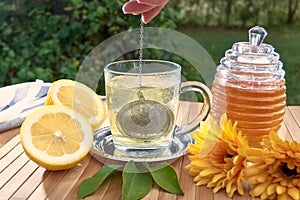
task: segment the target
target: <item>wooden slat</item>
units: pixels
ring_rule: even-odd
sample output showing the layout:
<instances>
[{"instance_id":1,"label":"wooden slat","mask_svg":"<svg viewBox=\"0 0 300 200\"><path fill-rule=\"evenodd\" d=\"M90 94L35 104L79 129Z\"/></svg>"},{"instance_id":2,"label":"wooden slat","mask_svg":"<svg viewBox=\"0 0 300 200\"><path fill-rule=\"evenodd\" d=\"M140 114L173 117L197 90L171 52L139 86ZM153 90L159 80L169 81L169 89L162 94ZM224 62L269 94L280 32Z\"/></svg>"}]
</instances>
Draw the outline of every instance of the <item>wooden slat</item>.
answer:
<instances>
[{"instance_id":1,"label":"wooden slat","mask_svg":"<svg viewBox=\"0 0 300 200\"><path fill-rule=\"evenodd\" d=\"M16 129L12 129L4 132L0 132L0 147L1 147L9 141L14 137L19 134L19 128L14 128Z\"/></svg>"},{"instance_id":2,"label":"wooden slat","mask_svg":"<svg viewBox=\"0 0 300 200\"><path fill-rule=\"evenodd\" d=\"M176 118L176 124L180 126L186 124L187 124L188 120L189 112L190 102L181 102L179 105Z\"/></svg>"},{"instance_id":3,"label":"wooden slat","mask_svg":"<svg viewBox=\"0 0 300 200\"><path fill-rule=\"evenodd\" d=\"M79 193L79 188L80 184L83 180L92 176L98 171L100 170L103 165L103 164L94 158L89 155L87 157L89 160L88 164L86 168L86 169L77 180L78 181L74 181L75 183L71 190L69 192L65 199L66 200L72 200L77 199L78 191Z\"/></svg>"},{"instance_id":4,"label":"wooden slat","mask_svg":"<svg viewBox=\"0 0 300 200\"><path fill-rule=\"evenodd\" d=\"M213 200L214 198L212 190L207 188L206 186L199 186L196 188L195 195L195 199L202 199L204 197L208 200ZM188 198L187 200L189 200Z\"/></svg>"},{"instance_id":5,"label":"wooden slat","mask_svg":"<svg viewBox=\"0 0 300 200\"><path fill-rule=\"evenodd\" d=\"M46 177L43 178L43 182L35 189L28 199L29 200L37 200L46 199L47 196L51 194L51 192L53 192L55 188L57 183L59 183L62 178L63 180L64 175L66 174L68 170L62 170L64 171L49 172ZM30 185L27 185L27 187L30 187Z\"/></svg>"},{"instance_id":6,"label":"wooden slat","mask_svg":"<svg viewBox=\"0 0 300 200\"><path fill-rule=\"evenodd\" d=\"M282 123L280 130L278 132L279 137L283 140L291 141L292 139L292 137L289 130L288 129L285 123Z\"/></svg>"},{"instance_id":7,"label":"wooden slat","mask_svg":"<svg viewBox=\"0 0 300 200\"><path fill-rule=\"evenodd\" d=\"M300 106L292 106L288 107L288 108L292 115L295 120L296 121L299 128L300 130Z\"/></svg>"},{"instance_id":8,"label":"wooden slat","mask_svg":"<svg viewBox=\"0 0 300 200\"><path fill-rule=\"evenodd\" d=\"M218 192L214 194L214 199L219 200L229 200L232 198L229 198L226 194L224 189L222 190L221 190Z\"/></svg>"},{"instance_id":9,"label":"wooden slat","mask_svg":"<svg viewBox=\"0 0 300 200\"><path fill-rule=\"evenodd\" d=\"M10 198L16 191L28 178L38 167L38 165L31 161L29 161L22 167L18 173L17 173L7 182L3 188L1 188L0 194L1 198L6 199Z\"/></svg>"},{"instance_id":10,"label":"wooden slat","mask_svg":"<svg viewBox=\"0 0 300 200\"><path fill-rule=\"evenodd\" d=\"M197 188L193 182L193 177L189 175L188 174L188 168L187 168L190 162L188 155L187 155L182 158L182 165L180 173L180 184L184 193L185 193L184 196L178 196L177 198L178 200L189 199L195 199L196 195L196 190Z\"/></svg>"},{"instance_id":11,"label":"wooden slat","mask_svg":"<svg viewBox=\"0 0 300 200\"><path fill-rule=\"evenodd\" d=\"M2 171L0 175L0 187L2 191L2 187L18 172L29 160L27 156L24 153L22 154ZM5 162L4 164L6 164Z\"/></svg>"},{"instance_id":12,"label":"wooden slat","mask_svg":"<svg viewBox=\"0 0 300 200\"><path fill-rule=\"evenodd\" d=\"M62 179L58 182L57 181L55 189L47 198L48 199L65 199L69 192L70 192L72 188L75 184L78 179L84 171L86 168L90 159L90 157L87 157L78 165L74 167L67 171L67 172Z\"/></svg>"},{"instance_id":13,"label":"wooden slat","mask_svg":"<svg viewBox=\"0 0 300 200\"><path fill-rule=\"evenodd\" d=\"M167 199L174 200L172 199L176 200L177 196L177 195L169 193L166 192L161 189L160 188L159 199ZM177 173L180 179L181 168L182 164L182 157L181 157L179 158L173 163L172 164L172 165Z\"/></svg>"},{"instance_id":14,"label":"wooden slat","mask_svg":"<svg viewBox=\"0 0 300 200\"><path fill-rule=\"evenodd\" d=\"M181 177L185 175L184 173L183 175L181 168L182 170L183 164L183 157L184 156L180 157L172 163L170 163L174 168L178 176L178 180L180 181ZM167 193L161 189L161 192L165 194L170 194L169 196L172 198L177 199L178 195ZM169 199L167 198L163 198L162 196L162 199ZM181 186L181 183L180 184Z\"/></svg>"},{"instance_id":15,"label":"wooden slat","mask_svg":"<svg viewBox=\"0 0 300 200\"><path fill-rule=\"evenodd\" d=\"M16 192L11 198L12 199L27 199L41 183L48 174L50 172L45 169L46 168L39 167L31 174L27 174L28 179L24 183Z\"/></svg>"},{"instance_id":16,"label":"wooden slat","mask_svg":"<svg viewBox=\"0 0 300 200\"><path fill-rule=\"evenodd\" d=\"M158 199L161 200L167 199L170 200L176 200L177 196L177 195L169 193L166 192L161 189L160 190L160 191Z\"/></svg>"},{"instance_id":17,"label":"wooden slat","mask_svg":"<svg viewBox=\"0 0 300 200\"><path fill-rule=\"evenodd\" d=\"M118 200L119 199L121 200L122 188L122 177L120 173L115 173L110 179L111 181L106 185L106 189L104 190L108 191L103 195L103 199L114 199Z\"/></svg>"},{"instance_id":18,"label":"wooden slat","mask_svg":"<svg viewBox=\"0 0 300 200\"><path fill-rule=\"evenodd\" d=\"M0 168L0 172L1 174L3 170L8 166L23 153L23 149L21 145L18 145L16 146L12 149L11 150L7 155L0 160L2 164L1 164Z\"/></svg>"},{"instance_id":19,"label":"wooden slat","mask_svg":"<svg viewBox=\"0 0 300 200\"><path fill-rule=\"evenodd\" d=\"M290 113L288 108L287 107L284 117L284 122L283 122L281 127L279 131L278 130L278 135L279 135L281 139L291 141L292 139L292 137L288 128L287 129L288 124L285 123L289 120L290 116Z\"/></svg>"},{"instance_id":20,"label":"wooden slat","mask_svg":"<svg viewBox=\"0 0 300 200\"><path fill-rule=\"evenodd\" d=\"M188 109L189 111L188 117L188 121L190 122L196 118L200 112L202 108L203 104L201 103L196 103L190 102L190 108L191 108L193 109Z\"/></svg>"},{"instance_id":21,"label":"wooden slat","mask_svg":"<svg viewBox=\"0 0 300 200\"><path fill-rule=\"evenodd\" d=\"M144 200L155 200L159 198L159 193L160 189L158 185L156 184L155 183L152 189L143 199Z\"/></svg>"},{"instance_id":22,"label":"wooden slat","mask_svg":"<svg viewBox=\"0 0 300 200\"><path fill-rule=\"evenodd\" d=\"M0 172L1 174L3 170L4 170L9 166L10 166L12 162L13 162L23 153L23 149L21 145L18 145L10 151L7 155L0 160L0 161L2 164L0 166Z\"/></svg>"},{"instance_id":23,"label":"wooden slat","mask_svg":"<svg viewBox=\"0 0 300 200\"><path fill-rule=\"evenodd\" d=\"M299 126L298 125L290 110L291 109L286 109L286 111L284 121L285 124L289 133L290 134L292 139L296 141L300 142Z\"/></svg>"},{"instance_id":24,"label":"wooden slat","mask_svg":"<svg viewBox=\"0 0 300 200\"><path fill-rule=\"evenodd\" d=\"M5 144L5 146L2 146L0 149L0 159L1 159L7 154L16 146L19 144L20 140L20 138L18 134L17 136L13 137L10 141ZM1 169L0 171L1 173Z\"/></svg>"}]
</instances>

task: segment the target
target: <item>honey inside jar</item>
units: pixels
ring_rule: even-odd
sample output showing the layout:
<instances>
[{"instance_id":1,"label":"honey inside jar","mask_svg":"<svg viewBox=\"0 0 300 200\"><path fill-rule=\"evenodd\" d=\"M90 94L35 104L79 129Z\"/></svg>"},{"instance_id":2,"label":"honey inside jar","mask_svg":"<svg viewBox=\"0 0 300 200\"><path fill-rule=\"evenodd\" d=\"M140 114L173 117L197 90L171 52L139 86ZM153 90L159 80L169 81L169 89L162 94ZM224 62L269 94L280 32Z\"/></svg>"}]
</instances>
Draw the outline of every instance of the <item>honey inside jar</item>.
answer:
<instances>
[{"instance_id":1,"label":"honey inside jar","mask_svg":"<svg viewBox=\"0 0 300 200\"><path fill-rule=\"evenodd\" d=\"M237 129L242 131L243 135L247 136L249 141L250 146L258 147L263 137L269 134L270 130L279 131L284 117L286 102L286 90L284 77L285 73L282 68L283 64L279 60L279 54L274 52L274 48L270 45L262 43L267 33L262 27L255 27L249 30L250 42L245 42L235 43L232 49L226 51L225 56L221 61L214 78L212 89L213 101L211 113L212 117L218 121L225 112L228 118L237 123Z\"/></svg>"}]
</instances>

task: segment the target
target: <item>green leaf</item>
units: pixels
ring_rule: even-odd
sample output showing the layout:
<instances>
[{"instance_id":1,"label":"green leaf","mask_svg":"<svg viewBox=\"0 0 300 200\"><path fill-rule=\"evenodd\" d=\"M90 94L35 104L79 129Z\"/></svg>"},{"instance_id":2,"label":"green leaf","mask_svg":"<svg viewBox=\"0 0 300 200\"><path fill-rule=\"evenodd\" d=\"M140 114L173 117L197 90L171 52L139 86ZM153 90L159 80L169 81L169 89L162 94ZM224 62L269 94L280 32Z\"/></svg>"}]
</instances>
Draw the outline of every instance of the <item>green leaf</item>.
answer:
<instances>
[{"instance_id":1,"label":"green leaf","mask_svg":"<svg viewBox=\"0 0 300 200\"><path fill-rule=\"evenodd\" d=\"M123 172L123 178L122 199L125 200L135 200L140 199L145 196L151 191L152 187L152 179L150 174L146 172L141 171L134 163L133 161L129 161L125 166Z\"/></svg>"},{"instance_id":2,"label":"green leaf","mask_svg":"<svg viewBox=\"0 0 300 200\"><path fill-rule=\"evenodd\" d=\"M174 168L167 163L161 163L156 165L152 167L150 167L148 163L144 162L143 164L150 172L155 182L163 189L169 192L175 194L182 195L184 194L179 183L178 177L176 172Z\"/></svg>"},{"instance_id":3,"label":"green leaf","mask_svg":"<svg viewBox=\"0 0 300 200\"><path fill-rule=\"evenodd\" d=\"M85 197L95 192L107 178L118 170L122 168L124 166L120 165L107 165L109 166L105 166L102 168L95 174L90 178L85 179L80 185L80 187L78 197L80 199Z\"/></svg>"}]
</instances>

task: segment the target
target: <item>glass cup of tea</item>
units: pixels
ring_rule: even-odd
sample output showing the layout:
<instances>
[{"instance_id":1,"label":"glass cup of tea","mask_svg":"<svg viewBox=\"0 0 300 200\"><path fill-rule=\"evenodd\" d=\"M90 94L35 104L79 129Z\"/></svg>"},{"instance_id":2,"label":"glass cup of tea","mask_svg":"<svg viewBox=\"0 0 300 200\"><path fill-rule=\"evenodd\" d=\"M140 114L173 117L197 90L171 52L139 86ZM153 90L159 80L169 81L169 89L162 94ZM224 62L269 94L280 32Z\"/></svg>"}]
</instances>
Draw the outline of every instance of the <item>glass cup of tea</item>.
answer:
<instances>
[{"instance_id":1,"label":"glass cup of tea","mask_svg":"<svg viewBox=\"0 0 300 200\"><path fill-rule=\"evenodd\" d=\"M177 126L176 119L179 103L179 98L181 94L192 91L200 93L203 97L202 109L195 118L195 120L203 120L208 115L211 105L211 92L204 84L194 81L181 83L181 65L172 62L159 60L126 60L110 63L104 67L106 94L110 125L112 137L116 150L129 155L147 157L163 152L171 143L176 134L186 134L198 127L199 123L192 125L193 123Z\"/></svg>"}]
</instances>

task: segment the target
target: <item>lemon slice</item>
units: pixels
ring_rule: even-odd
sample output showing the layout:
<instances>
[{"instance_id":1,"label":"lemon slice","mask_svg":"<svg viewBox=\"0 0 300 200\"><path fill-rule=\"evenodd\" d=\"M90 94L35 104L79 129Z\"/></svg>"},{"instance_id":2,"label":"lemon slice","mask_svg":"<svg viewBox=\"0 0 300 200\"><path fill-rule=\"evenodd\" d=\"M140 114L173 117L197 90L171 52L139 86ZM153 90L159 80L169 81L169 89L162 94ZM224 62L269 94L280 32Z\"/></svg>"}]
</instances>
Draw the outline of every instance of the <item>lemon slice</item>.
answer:
<instances>
[{"instance_id":1,"label":"lemon slice","mask_svg":"<svg viewBox=\"0 0 300 200\"><path fill-rule=\"evenodd\" d=\"M33 112L26 118L21 127L20 132L21 143L25 152L29 158L41 166L49 170L62 170L70 168L74 166L82 160L88 153L93 141L93 134L91 126L85 118L78 113L65 106L55 105L41 107Z\"/></svg>"},{"instance_id":2,"label":"lemon slice","mask_svg":"<svg viewBox=\"0 0 300 200\"><path fill-rule=\"evenodd\" d=\"M64 105L69 107L82 114L89 122L94 130L98 128L104 121L106 117L106 108L101 98L91 89L87 86L81 83L72 80L62 79L52 83L46 98L46 105Z\"/></svg>"}]
</instances>

